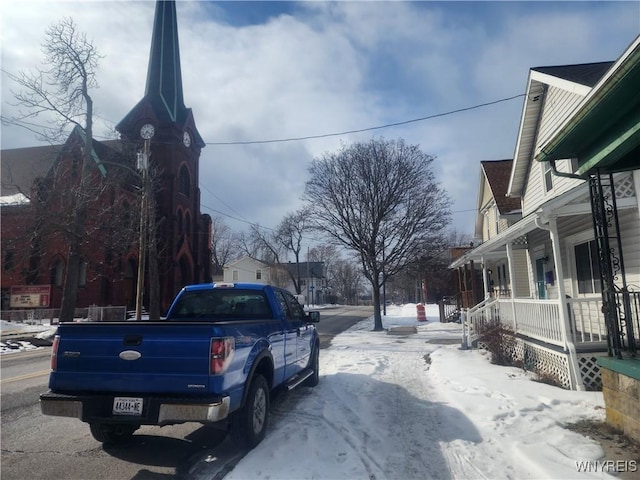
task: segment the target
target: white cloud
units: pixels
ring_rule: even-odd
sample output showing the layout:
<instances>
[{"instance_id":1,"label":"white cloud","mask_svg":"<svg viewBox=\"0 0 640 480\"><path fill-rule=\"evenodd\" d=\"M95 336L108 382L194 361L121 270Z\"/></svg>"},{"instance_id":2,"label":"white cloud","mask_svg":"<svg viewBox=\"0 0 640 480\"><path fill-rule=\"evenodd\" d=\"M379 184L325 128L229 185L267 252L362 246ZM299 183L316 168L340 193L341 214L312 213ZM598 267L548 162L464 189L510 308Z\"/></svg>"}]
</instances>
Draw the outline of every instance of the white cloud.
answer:
<instances>
[{"instance_id":1,"label":"white cloud","mask_svg":"<svg viewBox=\"0 0 640 480\"><path fill-rule=\"evenodd\" d=\"M638 32L639 4L618 2L383 2L303 2L289 14L273 15L266 21L237 27L227 22L223 4L204 2L177 2L185 104L193 109L197 126L206 143L259 140L319 135L370 127L451 111L524 92L528 69L533 66L615 60ZM522 102L516 101L393 128L343 136L275 144L219 146L209 144L201 153L202 205L270 227L276 226L285 214L299 208L309 163L314 156L339 148L341 141L366 140L372 136L401 137L437 157L434 167L441 182L454 200L453 211L475 209L480 160L509 158L513 155ZM38 66L46 26L70 15L104 55L98 77L101 88L94 93L99 135L109 136L108 128L122 119L144 94L154 6L154 2L29 2L2 3L2 68L10 72ZM36 144L32 132L2 125L2 149ZM473 212L453 215L456 229L472 233L474 224ZM2 115L10 114L11 84L2 76ZM228 219L234 229L246 228L246 224Z\"/></svg>"}]
</instances>

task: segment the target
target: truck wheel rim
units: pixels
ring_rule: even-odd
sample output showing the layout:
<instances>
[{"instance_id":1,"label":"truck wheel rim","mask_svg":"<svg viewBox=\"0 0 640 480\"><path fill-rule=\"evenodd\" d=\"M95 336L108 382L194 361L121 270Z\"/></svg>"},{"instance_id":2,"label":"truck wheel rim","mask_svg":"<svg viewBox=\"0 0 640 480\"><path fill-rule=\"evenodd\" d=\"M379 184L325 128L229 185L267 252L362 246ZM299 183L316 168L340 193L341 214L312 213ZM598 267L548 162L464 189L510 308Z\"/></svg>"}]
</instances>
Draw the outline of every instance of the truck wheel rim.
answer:
<instances>
[{"instance_id":1,"label":"truck wheel rim","mask_svg":"<svg viewBox=\"0 0 640 480\"><path fill-rule=\"evenodd\" d=\"M253 424L253 428L255 433L259 433L262 429L264 424L266 412L266 397L265 393L263 389L258 389L255 396L254 405Z\"/></svg>"}]
</instances>

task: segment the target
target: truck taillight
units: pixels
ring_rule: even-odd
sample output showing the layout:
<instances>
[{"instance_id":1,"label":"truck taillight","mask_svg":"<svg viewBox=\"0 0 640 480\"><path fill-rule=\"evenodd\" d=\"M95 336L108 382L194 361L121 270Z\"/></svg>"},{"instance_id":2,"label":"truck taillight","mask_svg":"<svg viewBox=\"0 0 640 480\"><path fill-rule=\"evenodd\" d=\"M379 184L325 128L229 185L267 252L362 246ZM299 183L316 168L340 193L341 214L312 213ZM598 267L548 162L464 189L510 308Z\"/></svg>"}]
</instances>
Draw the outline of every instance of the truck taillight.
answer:
<instances>
[{"instance_id":1,"label":"truck taillight","mask_svg":"<svg viewBox=\"0 0 640 480\"><path fill-rule=\"evenodd\" d=\"M57 353L59 345L60 340L60 336L57 334L54 338L52 345L50 364L51 370L54 371L57 369Z\"/></svg>"},{"instance_id":2,"label":"truck taillight","mask_svg":"<svg viewBox=\"0 0 640 480\"><path fill-rule=\"evenodd\" d=\"M210 375L216 375L223 374L226 370L231 362L235 348L235 343L233 337L227 337L223 338L211 338L210 357Z\"/></svg>"}]
</instances>

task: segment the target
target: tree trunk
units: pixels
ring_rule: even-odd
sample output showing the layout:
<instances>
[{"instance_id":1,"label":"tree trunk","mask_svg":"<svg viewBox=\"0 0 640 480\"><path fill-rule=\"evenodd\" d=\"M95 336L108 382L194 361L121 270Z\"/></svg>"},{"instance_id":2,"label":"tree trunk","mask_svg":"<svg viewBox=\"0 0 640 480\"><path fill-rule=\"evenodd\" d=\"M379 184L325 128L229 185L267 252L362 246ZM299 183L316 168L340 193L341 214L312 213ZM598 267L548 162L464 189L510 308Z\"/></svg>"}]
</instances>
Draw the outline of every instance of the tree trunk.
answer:
<instances>
[{"instance_id":1,"label":"tree trunk","mask_svg":"<svg viewBox=\"0 0 640 480\"><path fill-rule=\"evenodd\" d=\"M374 311L374 331L384 331L381 315L380 300L380 285L376 282L372 282L372 295Z\"/></svg>"}]
</instances>

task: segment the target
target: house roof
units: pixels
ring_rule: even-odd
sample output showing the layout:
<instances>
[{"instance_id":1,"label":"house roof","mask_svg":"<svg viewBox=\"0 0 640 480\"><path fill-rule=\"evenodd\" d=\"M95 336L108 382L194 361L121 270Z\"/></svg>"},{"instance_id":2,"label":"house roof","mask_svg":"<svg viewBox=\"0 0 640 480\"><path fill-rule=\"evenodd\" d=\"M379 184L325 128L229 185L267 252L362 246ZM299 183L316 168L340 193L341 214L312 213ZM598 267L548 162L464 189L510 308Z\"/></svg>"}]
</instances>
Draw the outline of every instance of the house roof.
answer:
<instances>
[{"instance_id":1,"label":"house roof","mask_svg":"<svg viewBox=\"0 0 640 480\"><path fill-rule=\"evenodd\" d=\"M541 67L537 67L530 69L527 85L527 93L524 98L524 102L514 155L513 166L507 190L507 196L520 197L524 190L529 167L532 160L537 138L541 112L544 104L543 99L549 86L561 88L585 96L591 91L592 87L609 69L613 62L597 62L597 63Z\"/></svg>"},{"instance_id":2,"label":"house roof","mask_svg":"<svg viewBox=\"0 0 640 480\"><path fill-rule=\"evenodd\" d=\"M615 62L609 61L603 62L580 64L556 66L538 67L532 68L532 70L583 85L593 87L613 64Z\"/></svg>"},{"instance_id":3,"label":"house roof","mask_svg":"<svg viewBox=\"0 0 640 480\"><path fill-rule=\"evenodd\" d=\"M638 156L640 152L640 86L640 36L638 36L606 74L593 88L574 112L543 147L535 159L539 161L549 161L570 158L578 158L578 174L585 175L597 168L604 171L618 171L640 167Z\"/></svg>"},{"instance_id":4,"label":"house roof","mask_svg":"<svg viewBox=\"0 0 640 480\"><path fill-rule=\"evenodd\" d=\"M481 161L481 165L485 175L500 214L504 215L521 210L521 202L519 198L511 197L507 197L506 194L509 182L513 161L511 158L505 160Z\"/></svg>"},{"instance_id":5,"label":"house roof","mask_svg":"<svg viewBox=\"0 0 640 480\"><path fill-rule=\"evenodd\" d=\"M285 264L281 264L279 265L284 266L291 275L297 275L298 265L301 276L309 278L324 278L324 262L301 262L297 264L290 262Z\"/></svg>"}]
</instances>

